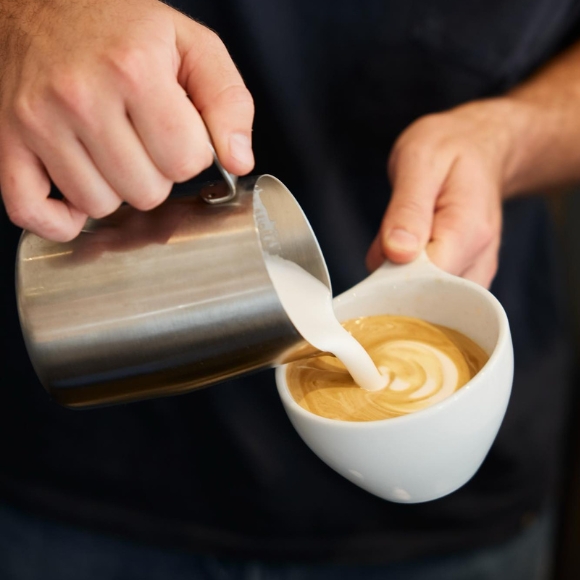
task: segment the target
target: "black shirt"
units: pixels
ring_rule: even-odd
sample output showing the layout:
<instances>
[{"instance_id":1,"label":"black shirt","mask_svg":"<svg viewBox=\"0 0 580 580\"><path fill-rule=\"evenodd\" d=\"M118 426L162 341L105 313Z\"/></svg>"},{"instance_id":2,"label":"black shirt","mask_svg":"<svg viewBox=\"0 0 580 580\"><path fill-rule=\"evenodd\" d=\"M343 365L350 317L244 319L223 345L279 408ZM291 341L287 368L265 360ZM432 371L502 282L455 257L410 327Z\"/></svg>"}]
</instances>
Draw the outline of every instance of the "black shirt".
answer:
<instances>
[{"instance_id":1,"label":"black shirt","mask_svg":"<svg viewBox=\"0 0 580 580\"><path fill-rule=\"evenodd\" d=\"M380 500L340 477L318 459L297 436L283 412L269 371L183 396L90 411L68 411L51 402L34 376L24 349L15 309L13 267L18 232L3 215L0 227L2 323L2 401L0 405L0 496L35 512L161 544L184 547L196 552L256 558L380 562L494 543L513 535L553 492L559 465L559 452L570 366L559 300L555 254L543 200L521 199L506 206L500 269L493 289L509 315L517 358L513 397L498 438L480 471L464 488L445 498L422 505L399 505ZM214 28L224 39L254 95L257 111L254 138L258 172L273 173L289 186L309 217L328 263L335 292L340 292L366 276L364 257L386 206L389 188L384 169L389 150L400 131L421 115L501 92L518 82L573 38L580 10L569 0L504 1L420 0L405 2L370 0L250 0L210 1L181 2L178 6Z\"/></svg>"}]
</instances>

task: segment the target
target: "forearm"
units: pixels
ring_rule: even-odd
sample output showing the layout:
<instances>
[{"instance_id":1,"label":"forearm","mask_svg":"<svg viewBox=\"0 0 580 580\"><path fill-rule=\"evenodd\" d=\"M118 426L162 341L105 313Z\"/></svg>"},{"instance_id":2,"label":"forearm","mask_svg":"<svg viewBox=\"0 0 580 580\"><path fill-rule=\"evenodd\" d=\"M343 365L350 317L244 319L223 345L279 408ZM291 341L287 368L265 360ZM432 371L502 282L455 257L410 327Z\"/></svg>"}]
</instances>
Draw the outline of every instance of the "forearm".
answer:
<instances>
[{"instance_id":1,"label":"forearm","mask_svg":"<svg viewBox=\"0 0 580 580\"><path fill-rule=\"evenodd\" d=\"M534 75L502 98L502 105L510 113L505 122L512 132L511 148L504 165L503 196L508 197L522 193L555 188L580 181L580 41L551 61Z\"/></svg>"}]
</instances>

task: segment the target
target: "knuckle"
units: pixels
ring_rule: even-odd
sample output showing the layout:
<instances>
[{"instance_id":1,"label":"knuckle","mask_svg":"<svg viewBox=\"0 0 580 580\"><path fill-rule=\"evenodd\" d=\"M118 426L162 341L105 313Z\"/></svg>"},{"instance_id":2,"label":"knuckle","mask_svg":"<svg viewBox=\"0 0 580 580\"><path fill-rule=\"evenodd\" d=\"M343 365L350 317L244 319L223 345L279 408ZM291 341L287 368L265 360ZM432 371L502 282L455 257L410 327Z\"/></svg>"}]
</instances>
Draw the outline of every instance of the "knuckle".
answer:
<instances>
[{"instance_id":1,"label":"knuckle","mask_svg":"<svg viewBox=\"0 0 580 580\"><path fill-rule=\"evenodd\" d=\"M448 132L448 130L442 131L445 125L444 114L440 113L433 113L422 117L413 122L402 134L395 143L391 157L391 164L408 162L413 163L429 160L433 153L433 151ZM391 170L395 168L390 166Z\"/></svg>"},{"instance_id":2,"label":"knuckle","mask_svg":"<svg viewBox=\"0 0 580 580\"><path fill-rule=\"evenodd\" d=\"M405 145L408 147L423 140L434 133L439 133L441 122L441 118L440 114L434 113L419 118L412 122L402 134L398 141L401 145Z\"/></svg>"},{"instance_id":3,"label":"knuckle","mask_svg":"<svg viewBox=\"0 0 580 580\"><path fill-rule=\"evenodd\" d=\"M115 212L119 207L122 203L120 199L112 199L108 200L105 200L92 203L90 207L85 210L87 214L91 217L95 219L99 219L107 216Z\"/></svg>"},{"instance_id":4,"label":"knuckle","mask_svg":"<svg viewBox=\"0 0 580 580\"><path fill-rule=\"evenodd\" d=\"M430 134L439 134L441 133L446 134L448 131L448 118L446 114L440 112L438 113L431 113L419 118L411 125L410 129L425 135Z\"/></svg>"},{"instance_id":5,"label":"knuckle","mask_svg":"<svg viewBox=\"0 0 580 580\"><path fill-rule=\"evenodd\" d=\"M436 150L430 140L423 138L418 139L411 139L405 143L401 144L394 159L397 164L390 167L390 171L394 174L395 172L399 175L414 173L420 168L423 170L429 169L432 164Z\"/></svg>"},{"instance_id":6,"label":"knuckle","mask_svg":"<svg viewBox=\"0 0 580 580\"><path fill-rule=\"evenodd\" d=\"M235 84L224 88L221 93L220 98L222 102L225 106L236 106L236 108L244 108L253 114L255 106L253 98L249 90L243 84Z\"/></svg>"},{"instance_id":7,"label":"knuckle","mask_svg":"<svg viewBox=\"0 0 580 580\"><path fill-rule=\"evenodd\" d=\"M429 211L429 207L420 199L416 197L408 197L404 199L394 200L391 207L389 207L389 223L396 227L394 224L399 224L409 230L409 226L418 226L430 224L431 215Z\"/></svg>"},{"instance_id":8,"label":"knuckle","mask_svg":"<svg viewBox=\"0 0 580 580\"><path fill-rule=\"evenodd\" d=\"M14 116L19 124L27 130L31 132L36 132L40 131L44 124L45 113L44 112L44 104L42 99L32 96L19 95L16 98L13 105Z\"/></svg>"},{"instance_id":9,"label":"knuckle","mask_svg":"<svg viewBox=\"0 0 580 580\"><path fill-rule=\"evenodd\" d=\"M73 73L62 73L51 80L50 92L57 101L70 113L75 117L83 121L90 120L94 105L94 97L88 83L80 76Z\"/></svg>"},{"instance_id":10,"label":"knuckle","mask_svg":"<svg viewBox=\"0 0 580 580\"><path fill-rule=\"evenodd\" d=\"M127 88L134 92L140 90L147 75L147 72L151 65L151 61L145 49L134 46L125 46L110 53L109 60L110 64L117 76Z\"/></svg>"},{"instance_id":11,"label":"knuckle","mask_svg":"<svg viewBox=\"0 0 580 580\"><path fill-rule=\"evenodd\" d=\"M423 215L425 212L425 203L420 199L416 197L411 197L409 196L404 199L400 201L399 204L398 211L413 215Z\"/></svg>"},{"instance_id":12,"label":"knuckle","mask_svg":"<svg viewBox=\"0 0 580 580\"><path fill-rule=\"evenodd\" d=\"M176 182L183 182L188 180L197 175L212 165L213 161L213 157L208 147L204 147L193 155L173 160L167 170L167 177Z\"/></svg>"},{"instance_id":13,"label":"knuckle","mask_svg":"<svg viewBox=\"0 0 580 580\"><path fill-rule=\"evenodd\" d=\"M203 42L206 47L211 48L215 50L227 50L223 42L218 34L213 30L205 26L202 26L201 33Z\"/></svg>"},{"instance_id":14,"label":"knuckle","mask_svg":"<svg viewBox=\"0 0 580 580\"><path fill-rule=\"evenodd\" d=\"M171 189L171 182L167 181L167 183L154 189L144 190L139 197L132 204L137 210L146 211L153 209L161 204L168 196Z\"/></svg>"}]
</instances>

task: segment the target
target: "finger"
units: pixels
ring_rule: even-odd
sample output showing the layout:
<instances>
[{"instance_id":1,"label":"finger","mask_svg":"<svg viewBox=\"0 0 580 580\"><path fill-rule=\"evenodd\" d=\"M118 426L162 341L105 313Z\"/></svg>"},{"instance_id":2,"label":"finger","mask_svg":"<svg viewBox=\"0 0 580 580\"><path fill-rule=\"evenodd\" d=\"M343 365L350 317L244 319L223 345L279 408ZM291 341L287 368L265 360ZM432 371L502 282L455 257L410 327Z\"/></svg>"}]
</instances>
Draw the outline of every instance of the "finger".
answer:
<instances>
[{"instance_id":1,"label":"finger","mask_svg":"<svg viewBox=\"0 0 580 580\"><path fill-rule=\"evenodd\" d=\"M121 205L122 201L98 170L82 144L71 131L63 127L57 128L53 126L52 139L48 140L38 136L32 137L28 135L28 145L42 161L45 168L52 181L71 204L85 214L94 218L100 218L112 213Z\"/></svg>"},{"instance_id":2,"label":"finger","mask_svg":"<svg viewBox=\"0 0 580 580\"><path fill-rule=\"evenodd\" d=\"M181 87L172 76L168 75L164 78L162 72L161 79L159 74L145 82L141 90L131 94L127 100L127 110L133 124L148 154L162 174L173 182L182 182L192 178L212 164L213 160L208 144L208 135L200 115Z\"/></svg>"},{"instance_id":3,"label":"finger","mask_svg":"<svg viewBox=\"0 0 580 580\"><path fill-rule=\"evenodd\" d=\"M382 245L380 235L377 235L373 241L367 253L366 260L366 266L369 271L372 272L378 268L385 261L385 257L382 250Z\"/></svg>"},{"instance_id":4,"label":"finger","mask_svg":"<svg viewBox=\"0 0 580 580\"><path fill-rule=\"evenodd\" d=\"M207 126L210 133L219 158L225 168L232 173L242 175L248 173L255 166L251 143L251 135L254 112L253 100L222 41L210 30L184 17L180 17L177 22L177 35L178 49L182 58L182 64L179 76L180 82L187 91Z\"/></svg>"},{"instance_id":5,"label":"finger","mask_svg":"<svg viewBox=\"0 0 580 580\"><path fill-rule=\"evenodd\" d=\"M101 174L116 194L123 200L140 210L149 210L161 204L168 196L172 186L172 181L162 174L149 156L127 115L124 103L120 100L102 97L97 105L93 107L89 123L78 117L72 121L73 129Z\"/></svg>"},{"instance_id":6,"label":"finger","mask_svg":"<svg viewBox=\"0 0 580 580\"><path fill-rule=\"evenodd\" d=\"M393 192L381 228L382 247L385 256L393 262L404 263L415 259L430 239L435 203L450 166L446 159L439 157L434 158L429 155L417 155L407 148L397 154L391 168Z\"/></svg>"},{"instance_id":7,"label":"finger","mask_svg":"<svg viewBox=\"0 0 580 580\"><path fill-rule=\"evenodd\" d=\"M48 198L51 187L49 178L38 157L22 144L12 141L8 147L2 146L0 150L0 188L6 211L10 219L16 225L47 239L62 242L68 241L76 237L81 230L88 216L68 202Z\"/></svg>"},{"instance_id":8,"label":"finger","mask_svg":"<svg viewBox=\"0 0 580 580\"><path fill-rule=\"evenodd\" d=\"M491 246L497 247L501 229L501 212L497 187L475 169L457 164L455 170L451 173L438 202L433 225L432 239L427 249L430 258L437 266L452 274L461 275L476 264L479 257Z\"/></svg>"},{"instance_id":9,"label":"finger","mask_svg":"<svg viewBox=\"0 0 580 580\"><path fill-rule=\"evenodd\" d=\"M491 246L479 256L477 258L472 266L462 273L461 277L477 283L486 288L490 287L497 272L498 262L498 249L497 245Z\"/></svg>"}]
</instances>

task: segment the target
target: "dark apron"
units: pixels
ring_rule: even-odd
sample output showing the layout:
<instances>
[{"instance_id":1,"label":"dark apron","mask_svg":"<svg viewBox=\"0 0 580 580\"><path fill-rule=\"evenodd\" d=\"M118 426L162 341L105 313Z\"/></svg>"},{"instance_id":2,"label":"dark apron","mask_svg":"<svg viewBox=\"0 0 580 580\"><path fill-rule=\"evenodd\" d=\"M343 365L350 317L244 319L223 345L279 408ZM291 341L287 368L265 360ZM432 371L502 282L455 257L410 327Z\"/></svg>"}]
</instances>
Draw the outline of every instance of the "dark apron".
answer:
<instances>
[{"instance_id":1,"label":"dark apron","mask_svg":"<svg viewBox=\"0 0 580 580\"><path fill-rule=\"evenodd\" d=\"M493 290L509 312L516 354L516 375L512 400L498 439L479 473L461 490L436 502L413 506L392 504L373 497L331 471L299 440L282 409L269 371L184 396L92 411L66 411L50 401L36 380L24 350L14 305L13 265L18 232L3 216L0 226L3 378L0 411L0 493L5 499L52 517L202 552L242 557L380 562L494 543L515 534L549 499L557 479L562 420L570 368L550 225L542 199L521 199L507 205L500 268ZM254 95L257 109L254 135L257 169L280 177L297 196L312 223L329 266L336 293L365 277L364 257L386 206L389 188L384 169L390 147L398 134L415 118L473 99L497 94L515 84L573 37L578 14L575 3L564 0L462 2L458 0L374 1L368 0L181 2L180 6L220 32Z\"/></svg>"}]
</instances>

